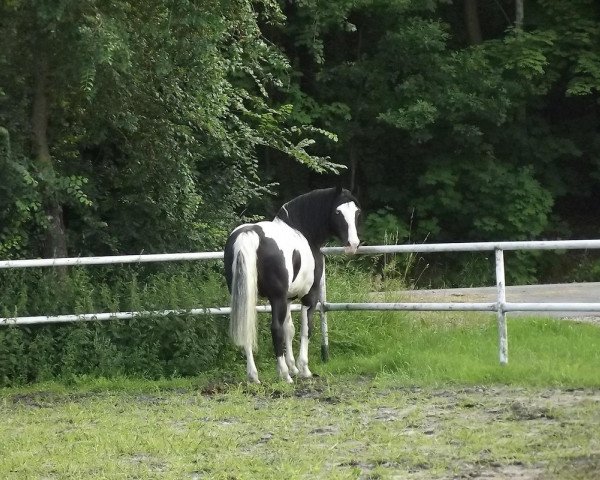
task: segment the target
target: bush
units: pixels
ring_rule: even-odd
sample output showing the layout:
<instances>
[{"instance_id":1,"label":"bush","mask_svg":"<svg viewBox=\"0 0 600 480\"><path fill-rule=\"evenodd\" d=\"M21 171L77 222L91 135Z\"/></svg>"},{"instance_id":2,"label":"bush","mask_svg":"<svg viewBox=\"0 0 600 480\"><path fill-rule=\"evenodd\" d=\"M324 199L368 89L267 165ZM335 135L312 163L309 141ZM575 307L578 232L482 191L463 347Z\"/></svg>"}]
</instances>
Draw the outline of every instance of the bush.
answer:
<instances>
[{"instance_id":1,"label":"bush","mask_svg":"<svg viewBox=\"0 0 600 480\"><path fill-rule=\"evenodd\" d=\"M229 344L227 333L227 317L197 316L183 314L179 315L138 317L131 320L22 326L6 326L0 329L0 384L5 386L60 378L67 379L81 375L106 376L128 375L153 378L195 374L221 366L234 358L235 351ZM0 295L1 315L6 317L76 313L90 313L141 310L177 309L228 304L226 290L220 268L186 264L175 266L102 267L95 270L77 268L61 273L41 269L0 272Z\"/></svg>"}]
</instances>

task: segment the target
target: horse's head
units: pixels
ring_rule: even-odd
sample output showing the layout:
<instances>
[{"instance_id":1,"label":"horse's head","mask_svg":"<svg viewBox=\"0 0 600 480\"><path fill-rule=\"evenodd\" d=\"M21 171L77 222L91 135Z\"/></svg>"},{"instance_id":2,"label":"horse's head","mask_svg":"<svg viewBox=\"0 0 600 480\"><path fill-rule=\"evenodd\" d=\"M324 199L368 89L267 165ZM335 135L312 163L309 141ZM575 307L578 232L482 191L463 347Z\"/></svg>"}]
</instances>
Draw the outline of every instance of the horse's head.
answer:
<instances>
[{"instance_id":1,"label":"horse's head","mask_svg":"<svg viewBox=\"0 0 600 480\"><path fill-rule=\"evenodd\" d=\"M348 190L339 188L336 191L336 197L333 203L333 209L331 215L331 221L333 232L340 240L344 246L346 253L355 254L360 242L357 231L357 226L361 210L357 200Z\"/></svg>"}]
</instances>

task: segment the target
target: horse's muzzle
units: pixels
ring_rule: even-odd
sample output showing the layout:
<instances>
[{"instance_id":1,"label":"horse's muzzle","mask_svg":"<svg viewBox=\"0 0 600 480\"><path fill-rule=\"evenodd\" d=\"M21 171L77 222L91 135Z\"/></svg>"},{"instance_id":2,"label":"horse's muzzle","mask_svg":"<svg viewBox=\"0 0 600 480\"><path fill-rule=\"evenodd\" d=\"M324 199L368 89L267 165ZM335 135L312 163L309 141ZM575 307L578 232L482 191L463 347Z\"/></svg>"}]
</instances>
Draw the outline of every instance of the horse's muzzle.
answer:
<instances>
[{"instance_id":1,"label":"horse's muzzle","mask_svg":"<svg viewBox=\"0 0 600 480\"><path fill-rule=\"evenodd\" d=\"M347 254L355 254L357 251L359 244L357 243L349 243L344 247L346 255Z\"/></svg>"}]
</instances>

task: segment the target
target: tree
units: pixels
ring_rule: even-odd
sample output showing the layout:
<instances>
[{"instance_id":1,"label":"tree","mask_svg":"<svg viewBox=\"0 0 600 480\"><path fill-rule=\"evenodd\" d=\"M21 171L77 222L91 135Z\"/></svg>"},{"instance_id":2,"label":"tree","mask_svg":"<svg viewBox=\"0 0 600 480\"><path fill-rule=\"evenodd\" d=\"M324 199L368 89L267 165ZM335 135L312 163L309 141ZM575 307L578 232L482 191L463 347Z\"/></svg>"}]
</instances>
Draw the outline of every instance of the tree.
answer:
<instances>
[{"instance_id":1,"label":"tree","mask_svg":"<svg viewBox=\"0 0 600 480\"><path fill-rule=\"evenodd\" d=\"M212 246L219 242L235 216L235 210L250 198L268 191L257 177L257 150L262 148L279 150L309 168L330 171L336 167L324 158L308 153L312 135L326 133L288 121L291 109L287 106L271 107L269 93L285 82L288 66L286 59L264 40L257 21L280 22L280 11L270 2L167 2L163 1L102 3L91 1L39 2L17 0L0 6L2 49L0 84L5 92L0 123L8 129L13 140L16 161L35 181L32 185L43 204L45 219L31 214L26 226L32 253L64 255L68 249L78 252L169 250Z\"/></svg>"},{"instance_id":2,"label":"tree","mask_svg":"<svg viewBox=\"0 0 600 480\"><path fill-rule=\"evenodd\" d=\"M477 2L407 2L360 0L324 3L307 1L286 10L291 25L279 40L298 69L297 91L293 93L298 114L335 132L341 140L334 146L323 146L335 160L348 166L346 181L361 191L366 212L381 212L388 221L393 212L399 221L389 222L415 240L470 240L578 236L598 223L588 221L600 214L596 208L599 176L596 149L599 139L598 78L600 15L598 3L587 0L565 3L542 0L528 3L526 20L518 3L510 0L495 3L493 8L477 10ZM274 179L282 174L272 167Z\"/></svg>"},{"instance_id":3,"label":"tree","mask_svg":"<svg viewBox=\"0 0 600 480\"><path fill-rule=\"evenodd\" d=\"M465 23L470 43L474 45L482 43L482 35L481 28L479 20L478 5L477 0L464 0Z\"/></svg>"}]
</instances>

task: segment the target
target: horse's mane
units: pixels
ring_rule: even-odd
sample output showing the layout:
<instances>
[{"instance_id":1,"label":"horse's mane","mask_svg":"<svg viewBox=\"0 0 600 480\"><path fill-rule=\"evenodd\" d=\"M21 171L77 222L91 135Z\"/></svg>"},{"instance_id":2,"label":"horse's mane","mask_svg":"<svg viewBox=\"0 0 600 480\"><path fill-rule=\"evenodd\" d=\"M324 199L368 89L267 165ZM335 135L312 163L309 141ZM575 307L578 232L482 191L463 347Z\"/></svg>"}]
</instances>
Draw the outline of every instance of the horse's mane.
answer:
<instances>
[{"instance_id":1,"label":"horse's mane","mask_svg":"<svg viewBox=\"0 0 600 480\"><path fill-rule=\"evenodd\" d=\"M349 191L336 188L329 188L315 190L299 196L291 200L282 206L276 217L289 225L303 234L312 246L321 247L332 234L331 221L331 215L334 208L340 204L356 200Z\"/></svg>"}]
</instances>

